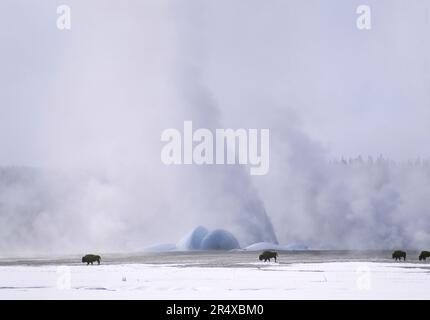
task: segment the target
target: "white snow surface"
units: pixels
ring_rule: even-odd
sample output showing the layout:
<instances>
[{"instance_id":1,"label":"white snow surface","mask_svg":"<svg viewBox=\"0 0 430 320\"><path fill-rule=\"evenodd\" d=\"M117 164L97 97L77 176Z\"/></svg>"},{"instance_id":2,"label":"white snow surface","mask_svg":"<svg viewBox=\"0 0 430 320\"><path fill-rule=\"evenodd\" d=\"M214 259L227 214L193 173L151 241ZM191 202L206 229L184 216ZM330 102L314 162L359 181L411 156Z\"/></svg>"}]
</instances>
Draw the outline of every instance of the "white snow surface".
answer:
<instances>
[{"instance_id":1,"label":"white snow surface","mask_svg":"<svg viewBox=\"0 0 430 320\"><path fill-rule=\"evenodd\" d=\"M125 264L57 266L53 265L41 266L0 266L0 299L170 299L174 300L191 299L429 299L430 278L429 269L425 264L402 263L347 262L282 264L257 262L245 267L239 264L233 267L202 267L190 265L168 264Z\"/></svg>"}]
</instances>

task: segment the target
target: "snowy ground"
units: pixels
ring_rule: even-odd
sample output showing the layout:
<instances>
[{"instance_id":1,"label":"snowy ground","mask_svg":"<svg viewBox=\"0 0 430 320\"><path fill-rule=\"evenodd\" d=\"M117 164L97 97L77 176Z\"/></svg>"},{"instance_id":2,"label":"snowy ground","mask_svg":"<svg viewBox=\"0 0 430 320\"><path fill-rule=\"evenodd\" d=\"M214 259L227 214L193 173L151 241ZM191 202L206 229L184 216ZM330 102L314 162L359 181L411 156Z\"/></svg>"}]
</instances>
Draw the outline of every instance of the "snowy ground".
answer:
<instances>
[{"instance_id":1,"label":"snowy ground","mask_svg":"<svg viewBox=\"0 0 430 320\"><path fill-rule=\"evenodd\" d=\"M263 264L258 262L242 266L239 262L235 267L205 267L189 265L153 264L111 264L96 266L75 265L67 266L44 265L38 266L0 266L0 299L426 299L430 298L430 268L423 264L411 263L344 262L278 264L274 263Z\"/></svg>"}]
</instances>

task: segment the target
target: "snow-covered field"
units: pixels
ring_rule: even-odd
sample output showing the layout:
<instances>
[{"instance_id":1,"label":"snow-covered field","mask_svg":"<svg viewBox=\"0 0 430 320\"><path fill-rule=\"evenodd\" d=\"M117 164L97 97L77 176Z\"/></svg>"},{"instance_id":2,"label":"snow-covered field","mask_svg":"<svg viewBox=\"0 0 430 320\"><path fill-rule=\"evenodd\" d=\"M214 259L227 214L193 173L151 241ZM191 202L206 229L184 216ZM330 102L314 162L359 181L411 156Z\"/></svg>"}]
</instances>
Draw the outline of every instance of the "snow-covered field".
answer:
<instances>
[{"instance_id":1,"label":"snow-covered field","mask_svg":"<svg viewBox=\"0 0 430 320\"><path fill-rule=\"evenodd\" d=\"M88 266L84 265L60 266L51 265L33 266L0 266L0 299L426 299L430 298L430 269L424 264L410 263L348 262L307 263L282 264L272 263L257 263L242 266L239 262L235 267L207 267L173 264L112 264Z\"/></svg>"}]
</instances>

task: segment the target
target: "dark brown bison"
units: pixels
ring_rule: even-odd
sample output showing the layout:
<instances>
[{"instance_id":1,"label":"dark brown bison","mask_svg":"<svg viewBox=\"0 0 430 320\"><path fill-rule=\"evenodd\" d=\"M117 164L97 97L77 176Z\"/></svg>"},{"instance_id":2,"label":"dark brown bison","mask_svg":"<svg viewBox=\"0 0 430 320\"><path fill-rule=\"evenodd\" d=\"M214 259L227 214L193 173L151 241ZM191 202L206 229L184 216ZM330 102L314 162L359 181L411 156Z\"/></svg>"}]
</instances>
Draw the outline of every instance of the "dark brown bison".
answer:
<instances>
[{"instance_id":1,"label":"dark brown bison","mask_svg":"<svg viewBox=\"0 0 430 320\"><path fill-rule=\"evenodd\" d=\"M92 266L94 262L98 262L96 263L100 264L101 259L102 258L98 255L89 254L82 257L82 263L87 263L87 265L91 264Z\"/></svg>"},{"instance_id":2,"label":"dark brown bison","mask_svg":"<svg viewBox=\"0 0 430 320\"><path fill-rule=\"evenodd\" d=\"M430 252L428 251L422 251L419 256L419 259L420 261L423 260L425 261L427 257L428 259L430 256Z\"/></svg>"},{"instance_id":3,"label":"dark brown bison","mask_svg":"<svg viewBox=\"0 0 430 320\"><path fill-rule=\"evenodd\" d=\"M276 263L277 259L278 253L274 251L264 251L263 253L259 255L259 259L260 261L264 260L264 262L270 261L271 258L274 258Z\"/></svg>"},{"instance_id":4,"label":"dark brown bison","mask_svg":"<svg viewBox=\"0 0 430 320\"><path fill-rule=\"evenodd\" d=\"M392 255L392 259L395 259L397 262L397 260L401 260L401 258L403 258L405 262L406 258L406 252L398 250L396 251L394 251Z\"/></svg>"}]
</instances>

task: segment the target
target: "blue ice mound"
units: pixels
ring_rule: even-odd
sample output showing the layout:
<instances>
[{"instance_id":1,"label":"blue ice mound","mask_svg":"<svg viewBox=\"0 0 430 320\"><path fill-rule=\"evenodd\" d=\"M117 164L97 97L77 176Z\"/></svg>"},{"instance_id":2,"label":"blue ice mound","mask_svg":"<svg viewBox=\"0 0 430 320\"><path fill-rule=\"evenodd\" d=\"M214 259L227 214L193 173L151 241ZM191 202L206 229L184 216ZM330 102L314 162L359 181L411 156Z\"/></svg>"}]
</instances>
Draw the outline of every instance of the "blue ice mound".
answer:
<instances>
[{"instance_id":1,"label":"blue ice mound","mask_svg":"<svg viewBox=\"0 0 430 320\"><path fill-rule=\"evenodd\" d=\"M177 249L182 251L193 250L200 250L202 241L208 233L208 231L205 227L199 226L189 233L183 238L179 241L177 245Z\"/></svg>"},{"instance_id":2,"label":"blue ice mound","mask_svg":"<svg viewBox=\"0 0 430 320\"><path fill-rule=\"evenodd\" d=\"M205 227L199 226L189 233L183 238L180 240L176 246L178 250L184 251L193 250L229 250L236 249L240 248L239 243L232 233L222 229L219 229L209 232Z\"/></svg>"},{"instance_id":3,"label":"blue ice mound","mask_svg":"<svg viewBox=\"0 0 430 320\"><path fill-rule=\"evenodd\" d=\"M203 239L200 246L200 250L231 250L240 248L239 243L232 233L222 229L218 229L208 233Z\"/></svg>"}]
</instances>

